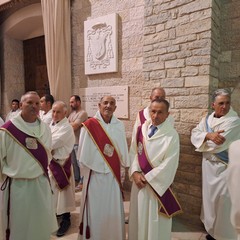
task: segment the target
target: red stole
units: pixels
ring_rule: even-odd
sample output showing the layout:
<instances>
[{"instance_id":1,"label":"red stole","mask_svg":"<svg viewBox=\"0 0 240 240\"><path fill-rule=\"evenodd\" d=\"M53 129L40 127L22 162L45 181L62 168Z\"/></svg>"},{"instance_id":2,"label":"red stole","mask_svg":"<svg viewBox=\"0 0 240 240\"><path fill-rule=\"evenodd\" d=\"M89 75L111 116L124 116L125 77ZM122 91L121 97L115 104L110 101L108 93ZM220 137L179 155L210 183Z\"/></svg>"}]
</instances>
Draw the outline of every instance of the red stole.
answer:
<instances>
[{"instance_id":1,"label":"red stole","mask_svg":"<svg viewBox=\"0 0 240 240\"><path fill-rule=\"evenodd\" d=\"M65 162L63 165L59 164L56 159L52 159L49 165L49 169L50 169L52 173L56 183L59 189L62 190L70 184L69 180L71 175L71 155Z\"/></svg>"},{"instance_id":2,"label":"red stole","mask_svg":"<svg viewBox=\"0 0 240 240\"><path fill-rule=\"evenodd\" d=\"M170 218L171 217L182 212L181 206L180 205L170 188L169 187L161 197L150 184L149 185L155 196L160 204L160 206L159 213L164 215ZM138 155L138 159L139 165L143 173L146 174L153 169L149 161L144 147L142 131L141 130L141 126L139 126L137 132Z\"/></svg>"},{"instance_id":3,"label":"red stole","mask_svg":"<svg viewBox=\"0 0 240 240\"><path fill-rule=\"evenodd\" d=\"M115 147L110 138L105 131L98 120L95 118L91 118L81 124L83 124L87 130L93 141L96 145L103 158L109 167L116 179L119 185L119 186L121 190L121 182L120 167L121 169L120 163L120 159Z\"/></svg>"},{"instance_id":4,"label":"red stole","mask_svg":"<svg viewBox=\"0 0 240 240\"><path fill-rule=\"evenodd\" d=\"M44 175L48 178L48 156L46 150L42 144L38 141L38 139L25 133L20 130L10 121L6 122L1 128L5 131L22 147L32 156L39 164L43 170L44 171Z\"/></svg>"}]
</instances>

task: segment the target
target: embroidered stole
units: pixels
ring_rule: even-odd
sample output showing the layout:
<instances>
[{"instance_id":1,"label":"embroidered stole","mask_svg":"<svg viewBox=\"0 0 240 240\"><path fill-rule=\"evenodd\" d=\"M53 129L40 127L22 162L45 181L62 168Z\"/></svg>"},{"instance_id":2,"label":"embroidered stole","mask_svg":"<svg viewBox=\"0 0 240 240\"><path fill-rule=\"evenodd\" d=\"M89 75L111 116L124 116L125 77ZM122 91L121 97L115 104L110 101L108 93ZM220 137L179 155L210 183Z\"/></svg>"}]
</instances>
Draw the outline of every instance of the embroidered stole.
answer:
<instances>
[{"instance_id":1,"label":"embroidered stole","mask_svg":"<svg viewBox=\"0 0 240 240\"><path fill-rule=\"evenodd\" d=\"M48 158L46 150L42 144L38 141L38 139L25 133L20 130L10 121L7 122L0 128L5 131L32 157L37 161L43 170L44 171L44 175L48 178Z\"/></svg>"},{"instance_id":2,"label":"embroidered stole","mask_svg":"<svg viewBox=\"0 0 240 240\"><path fill-rule=\"evenodd\" d=\"M52 159L49 165L49 169L50 169L52 173L56 183L59 189L62 190L68 186L69 186L70 182L69 180L71 175L71 154L68 159L67 159L63 165L59 164L57 160L56 159Z\"/></svg>"},{"instance_id":3,"label":"embroidered stole","mask_svg":"<svg viewBox=\"0 0 240 240\"><path fill-rule=\"evenodd\" d=\"M177 214L182 213L182 210L180 205L174 194L170 188L169 187L161 197L149 183L150 187L158 201L160 205L159 212L159 214L161 214L169 218ZM154 168L151 165L146 152L145 151L143 137L141 129L141 125L140 127L139 125L137 133L138 154L138 159L139 165L143 173L146 174Z\"/></svg>"},{"instance_id":4,"label":"embroidered stole","mask_svg":"<svg viewBox=\"0 0 240 240\"><path fill-rule=\"evenodd\" d=\"M98 120L95 118L91 118L89 119L83 123L82 123L88 132L91 138L96 145L98 149L104 160L109 167L111 171L115 177L119 185L120 189L122 189L121 182L121 176L120 171L121 173L120 159L115 147L110 138L105 131Z\"/></svg>"},{"instance_id":5,"label":"embroidered stole","mask_svg":"<svg viewBox=\"0 0 240 240\"><path fill-rule=\"evenodd\" d=\"M227 150L223 150L223 151L218 153L214 153L214 155L220 159L224 164L228 164L229 161L228 152ZM207 132L211 133L214 132L210 127L208 124L208 121L209 115L207 115L205 121Z\"/></svg>"}]
</instances>

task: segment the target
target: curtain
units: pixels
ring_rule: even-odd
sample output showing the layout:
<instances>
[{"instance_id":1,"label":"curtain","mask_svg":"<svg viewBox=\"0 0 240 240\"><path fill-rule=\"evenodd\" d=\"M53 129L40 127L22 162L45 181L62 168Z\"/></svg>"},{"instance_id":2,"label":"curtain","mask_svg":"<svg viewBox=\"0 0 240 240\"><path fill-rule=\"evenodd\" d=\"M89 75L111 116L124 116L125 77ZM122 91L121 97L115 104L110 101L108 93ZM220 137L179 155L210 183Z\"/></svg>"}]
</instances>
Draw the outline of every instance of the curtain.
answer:
<instances>
[{"instance_id":1,"label":"curtain","mask_svg":"<svg viewBox=\"0 0 240 240\"><path fill-rule=\"evenodd\" d=\"M46 57L50 91L56 100L61 100L68 104L69 99L71 95L71 39L70 6L70 0L41 0L43 18L43 22L45 38Z\"/></svg>"}]
</instances>

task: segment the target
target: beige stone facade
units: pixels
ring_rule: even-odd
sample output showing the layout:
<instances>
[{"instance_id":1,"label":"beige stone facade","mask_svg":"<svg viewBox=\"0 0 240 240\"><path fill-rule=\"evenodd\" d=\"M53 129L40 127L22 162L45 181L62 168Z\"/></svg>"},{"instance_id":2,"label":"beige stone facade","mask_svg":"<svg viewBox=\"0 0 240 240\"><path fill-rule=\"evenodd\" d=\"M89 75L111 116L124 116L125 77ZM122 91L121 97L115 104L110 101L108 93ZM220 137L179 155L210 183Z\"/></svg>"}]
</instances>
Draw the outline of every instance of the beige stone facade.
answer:
<instances>
[{"instance_id":1,"label":"beige stone facade","mask_svg":"<svg viewBox=\"0 0 240 240\"><path fill-rule=\"evenodd\" d=\"M233 106L240 113L240 23L240 0L234 0L91 0L71 0L72 25L71 29L72 39L72 94L78 94L80 88L110 86L116 86L129 85L129 119L124 119L128 142L130 142L133 124L138 110L144 107L148 104L151 89L156 86L161 86L165 88L171 107L171 113L175 119L175 125L181 139L181 154L179 166L173 187L185 212L180 217L200 225L199 219L201 203L201 154L196 153L190 142L190 131L210 109L210 92L219 87L229 87L233 92ZM117 73L98 74L86 76L84 72L84 36L83 31L84 21L106 15L111 13L118 13L118 46L119 56ZM4 106L2 115L6 109L8 94L12 92L18 95L23 92L20 79L20 86L14 84L14 79L6 75L7 69L6 64L10 62L9 54L1 54L2 69L1 106ZM20 43L11 41L18 49ZM16 52L17 59L21 59L21 53ZM1 35L1 39L6 39L6 36ZM6 48L6 42L2 47ZM22 71L21 66L18 71ZM12 89L8 88L11 84Z\"/></svg>"}]
</instances>

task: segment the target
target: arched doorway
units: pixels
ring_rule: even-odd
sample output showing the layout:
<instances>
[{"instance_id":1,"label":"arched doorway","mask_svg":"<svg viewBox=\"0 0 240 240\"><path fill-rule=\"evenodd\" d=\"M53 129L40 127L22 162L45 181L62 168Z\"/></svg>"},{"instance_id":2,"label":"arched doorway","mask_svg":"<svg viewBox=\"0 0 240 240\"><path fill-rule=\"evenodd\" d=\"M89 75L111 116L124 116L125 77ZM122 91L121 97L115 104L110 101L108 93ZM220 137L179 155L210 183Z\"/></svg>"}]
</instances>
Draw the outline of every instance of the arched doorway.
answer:
<instances>
[{"instance_id":1,"label":"arched doorway","mask_svg":"<svg viewBox=\"0 0 240 240\"><path fill-rule=\"evenodd\" d=\"M5 20L1 26L1 44L2 48L1 61L1 71L2 81L1 98L3 103L2 106L2 111L6 113L9 109L9 102L14 98L19 98L25 91L34 90L38 92L41 96L49 91L49 87L46 63L45 48L42 14L41 3L35 3L19 9L13 13Z\"/></svg>"}]
</instances>

